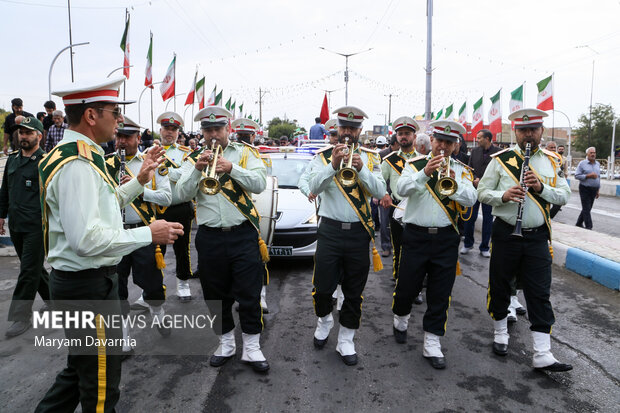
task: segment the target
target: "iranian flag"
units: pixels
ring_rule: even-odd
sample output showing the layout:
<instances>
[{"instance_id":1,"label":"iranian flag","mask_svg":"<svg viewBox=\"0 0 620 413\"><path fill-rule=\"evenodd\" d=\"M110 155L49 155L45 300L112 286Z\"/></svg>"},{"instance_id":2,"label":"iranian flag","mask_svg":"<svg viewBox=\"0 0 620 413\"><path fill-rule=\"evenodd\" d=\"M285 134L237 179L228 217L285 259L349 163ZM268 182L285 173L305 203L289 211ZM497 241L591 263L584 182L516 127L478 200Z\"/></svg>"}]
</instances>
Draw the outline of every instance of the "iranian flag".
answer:
<instances>
[{"instance_id":1,"label":"iranian flag","mask_svg":"<svg viewBox=\"0 0 620 413\"><path fill-rule=\"evenodd\" d=\"M446 108L444 118L450 120L450 116L452 115L453 109L453 104L452 104Z\"/></svg>"},{"instance_id":2,"label":"iranian flag","mask_svg":"<svg viewBox=\"0 0 620 413\"><path fill-rule=\"evenodd\" d=\"M552 110L554 109L553 94L553 74L537 83L538 91L538 99L537 108L544 111Z\"/></svg>"},{"instance_id":3,"label":"iranian flag","mask_svg":"<svg viewBox=\"0 0 620 413\"><path fill-rule=\"evenodd\" d=\"M243 102L240 106L239 104L239 117L242 118L243 118Z\"/></svg>"},{"instance_id":4,"label":"iranian flag","mask_svg":"<svg viewBox=\"0 0 620 413\"><path fill-rule=\"evenodd\" d=\"M184 104L185 105L191 105L193 104L195 100L194 99L196 87L196 84L197 72L194 77L191 89L188 93L186 100Z\"/></svg>"},{"instance_id":5,"label":"iranian flag","mask_svg":"<svg viewBox=\"0 0 620 413\"><path fill-rule=\"evenodd\" d=\"M518 110L523 108L524 104L523 96L524 86L522 85L516 89L511 92L511 96L509 104L510 113L512 113Z\"/></svg>"},{"instance_id":6,"label":"iranian flag","mask_svg":"<svg viewBox=\"0 0 620 413\"><path fill-rule=\"evenodd\" d=\"M231 109L232 114L233 112L233 118L236 118L236 99L232 104Z\"/></svg>"},{"instance_id":7,"label":"iranian flag","mask_svg":"<svg viewBox=\"0 0 620 413\"><path fill-rule=\"evenodd\" d=\"M491 97L491 107L489 111L489 129L493 134L501 133L502 129L501 108L501 88L495 95Z\"/></svg>"},{"instance_id":8,"label":"iranian flag","mask_svg":"<svg viewBox=\"0 0 620 413\"><path fill-rule=\"evenodd\" d=\"M129 36L130 16L131 15L127 14L126 24L125 27L120 46L124 53L123 68L123 73L126 78L129 78L130 70L129 71L130 61L130 49Z\"/></svg>"},{"instance_id":9,"label":"iranian flag","mask_svg":"<svg viewBox=\"0 0 620 413\"><path fill-rule=\"evenodd\" d=\"M175 95L175 73L176 55L174 55L173 59L160 86L160 91L162 95L163 100L165 101L171 98Z\"/></svg>"},{"instance_id":10,"label":"iranian flag","mask_svg":"<svg viewBox=\"0 0 620 413\"><path fill-rule=\"evenodd\" d=\"M328 105L327 94L325 93L321 109L320 114L321 123L324 124L329 120L329 112Z\"/></svg>"},{"instance_id":11,"label":"iranian flag","mask_svg":"<svg viewBox=\"0 0 620 413\"><path fill-rule=\"evenodd\" d=\"M150 36L150 41L149 48L147 54L147 60L145 72L145 79L144 86L147 87L153 88L152 65L152 49L153 41L152 43L153 36L151 31Z\"/></svg>"},{"instance_id":12,"label":"iranian flag","mask_svg":"<svg viewBox=\"0 0 620 413\"><path fill-rule=\"evenodd\" d=\"M204 96L205 94L205 77L204 77L196 83L196 101L198 101L199 105L199 109L203 109L205 106Z\"/></svg>"},{"instance_id":13,"label":"iranian flag","mask_svg":"<svg viewBox=\"0 0 620 413\"><path fill-rule=\"evenodd\" d=\"M467 120L467 114L466 103L465 101L459 110L458 114L459 116L458 122L464 126L466 125Z\"/></svg>"},{"instance_id":14,"label":"iranian flag","mask_svg":"<svg viewBox=\"0 0 620 413\"><path fill-rule=\"evenodd\" d=\"M479 131L483 128L483 96L476 103L475 101L473 108L474 110L472 118L472 126L471 135L476 136Z\"/></svg>"},{"instance_id":15,"label":"iranian flag","mask_svg":"<svg viewBox=\"0 0 620 413\"><path fill-rule=\"evenodd\" d=\"M223 98L223 90L221 90L217 95L215 99L215 101L214 105L219 105Z\"/></svg>"},{"instance_id":16,"label":"iranian flag","mask_svg":"<svg viewBox=\"0 0 620 413\"><path fill-rule=\"evenodd\" d=\"M231 111L232 99L232 97L229 97L228 101L226 102L225 107L228 111Z\"/></svg>"},{"instance_id":17,"label":"iranian flag","mask_svg":"<svg viewBox=\"0 0 620 413\"><path fill-rule=\"evenodd\" d=\"M444 111L443 107L437 114L437 117L436 115L435 120L439 120L443 118L443 109Z\"/></svg>"},{"instance_id":18,"label":"iranian flag","mask_svg":"<svg viewBox=\"0 0 620 413\"><path fill-rule=\"evenodd\" d=\"M210 96L207 100L206 104L207 106L211 106L215 105L216 95L216 87L218 86L215 86Z\"/></svg>"}]
</instances>

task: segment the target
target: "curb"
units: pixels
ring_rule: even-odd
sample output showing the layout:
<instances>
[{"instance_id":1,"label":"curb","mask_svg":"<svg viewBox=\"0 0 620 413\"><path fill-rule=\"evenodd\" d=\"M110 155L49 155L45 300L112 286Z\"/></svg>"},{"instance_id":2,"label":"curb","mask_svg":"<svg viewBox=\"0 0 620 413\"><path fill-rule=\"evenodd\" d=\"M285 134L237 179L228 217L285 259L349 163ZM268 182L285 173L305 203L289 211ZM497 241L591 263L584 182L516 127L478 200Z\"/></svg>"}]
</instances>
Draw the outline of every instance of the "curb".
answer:
<instances>
[{"instance_id":1,"label":"curb","mask_svg":"<svg viewBox=\"0 0 620 413\"><path fill-rule=\"evenodd\" d=\"M601 183L600 190L600 195L607 196L616 197L620 197L620 184L615 184L614 181L610 181L605 178L601 178L600 183ZM572 191L579 192L579 181L572 177L567 180Z\"/></svg>"}]
</instances>

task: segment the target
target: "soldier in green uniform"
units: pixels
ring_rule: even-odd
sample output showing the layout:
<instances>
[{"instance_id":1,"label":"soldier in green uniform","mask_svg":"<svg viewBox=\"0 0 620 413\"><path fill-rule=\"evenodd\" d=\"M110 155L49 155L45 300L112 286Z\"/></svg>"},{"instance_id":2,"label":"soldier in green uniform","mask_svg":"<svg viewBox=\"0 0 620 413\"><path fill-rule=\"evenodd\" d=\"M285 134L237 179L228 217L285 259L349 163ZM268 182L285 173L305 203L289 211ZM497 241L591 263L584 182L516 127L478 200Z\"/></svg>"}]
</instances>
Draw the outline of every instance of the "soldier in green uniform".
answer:
<instances>
[{"instance_id":1,"label":"soldier in green uniform","mask_svg":"<svg viewBox=\"0 0 620 413\"><path fill-rule=\"evenodd\" d=\"M210 361L211 366L220 367L236 354L232 305L236 300L239 304L239 313L243 342L242 361L249 364L257 373L269 371L269 365L260 348L260 334L263 328L262 313L260 301L264 264L268 259L267 247L259 235L260 217L252 202L251 193L262 193L266 186L266 168L255 148L248 144L229 141L229 121L233 115L221 106L209 106L196 114L195 120L200 122L202 133L206 143L205 148L193 152L181 168L182 175L177 182L176 190L181 199L197 198L197 218L199 226L196 237L196 247L198 254L198 271L204 297L208 304L216 300L222 304L222 317L216 317L215 330L220 336L220 344ZM205 181L206 175L212 171L214 161L216 174ZM222 149L216 158L214 153L218 146ZM208 190L207 182L214 184L213 190ZM209 165L209 172L204 171Z\"/></svg>"},{"instance_id":2,"label":"soldier in green uniform","mask_svg":"<svg viewBox=\"0 0 620 413\"><path fill-rule=\"evenodd\" d=\"M460 238L457 223L460 205L468 207L475 203L476 195L467 166L450 157L459 140L459 132L464 133L465 129L457 122L440 120L432 123L431 153L409 160L397 184L396 191L398 195L408 200L403 220L404 226L399 276L394 293L392 308L394 314L393 333L398 343L406 343L408 325L413 301L421 289L424 277L428 276L426 295L427 309L423 318L424 341L423 354L435 369L445 369L445 359L441 350L440 337L445 334L452 289L457 271L458 249ZM443 192L438 186L439 170L445 175L449 169L456 190Z\"/></svg>"},{"instance_id":3,"label":"soldier in green uniform","mask_svg":"<svg viewBox=\"0 0 620 413\"><path fill-rule=\"evenodd\" d=\"M41 212L39 196L39 182L38 163L45 156L40 144L44 128L41 122L34 117L19 116L16 120L18 131L18 144L20 149L8 157L0 190L0 236L5 234L5 218L9 217L10 237L20 260L20 270L9 310L8 319L12 323L5 333L7 337L14 337L26 331L31 325L32 304L37 292L45 302L49 299L48 274L44 267L44 255L43 234L41 226Z\"/></svg>"},{"instance_id":4,"label":"soldier in green uniform","mask_svg":"<svg viewBox=\"0 0 620 413\"><path fill-rule=\"evenodd\" d=\"M489 271L489 286L487 300L487 309L494 321L493 353L504 357L507 353L509 336L507 326L511 292L511 283L515 274L523 288L533 342L533 368L558 372L572 370L572 365L557 362L550 350L550 336L552 326L555 320L550 300L550 292L552 273L551 269L552 261L549 246L551 240L550 205L566 205L571 192L566 180L561 171L561 157L557 154L539 147L543 132L543 119L547 114L539 109L519 109L508 116L514 123L517 146L495 153L478 186L478 201L492 206L495 218L492 231L492 247ZM513 235L519 202L524 202L523 207L521 236ZM520 181L526 146L529 142L531 148L528 171ZM522 184L526 186L527 192L522 188Z\"/></svg>"},{"instance_id":5,"label":"soldier in green uniform","mask_svg":"<svg viewBox=\"0 0 620 413\"><path fill-rule=\"evenodd\" d=\"M106 315L120 313L116 266L124 255L152 243L171 243L183 232L180 224L157 220L148 226L124 230L120 210L143 192L144 185L152 179L156 169L163 160L159 149L149 152L137 176L125 184L117 187L107 172L101 144L113 139L119 121L123 120L119 104L126 104L119 99L119 88L125 79L121 77L90 86L75 87L53 93L63 98L69 126L60 142L39 165L44 234L48 255L48 261L52 268L50 279L50 294L55 310L68 309L90 311L97 315L95 329L67 327L64 334L69 338L78 338L84 343L87 335L99 339L120 339L118 329L106 327L102 322L100 312ZM121 374L120 347L107 348L103 343L84 355L84 348L70 347L66 368L59 373L53 385L36 408L36 412L74 411L80 403L83 412L113 412L119 397L119 385ZM107 305L102 309L101 301L105 301Z\"/></svg>"},{"instance_id":6,"label":"soldier in green uniform","mask_svg":"<svg viewBox=\"0 0 620 413\"><path fill-rule=\"evenodd\" d=\"M382 269L380 257L374 245L374 227L369 204L370 197L382 198L386 191L385 183L380 173L380 169L367 154L376 152L359 147L363 119L368 117L360 108L345 105L332 113L337 114L339 143L320 151L311 163L309 192L320 196L321 200L319 224L312 293L317 323L313 341L315 347L320 350L326 345L330 331L334 324L332 296L340 280L344 299L339 319L340 325L336 350L346 365L355 365L358 361L353 340L360 323L364 288L367 280L370 263L369 258L369 243L373 241L373 268L377 271ZM351 179L338 179L344 158L357 175Z\"/></svg>"}]
</instances>

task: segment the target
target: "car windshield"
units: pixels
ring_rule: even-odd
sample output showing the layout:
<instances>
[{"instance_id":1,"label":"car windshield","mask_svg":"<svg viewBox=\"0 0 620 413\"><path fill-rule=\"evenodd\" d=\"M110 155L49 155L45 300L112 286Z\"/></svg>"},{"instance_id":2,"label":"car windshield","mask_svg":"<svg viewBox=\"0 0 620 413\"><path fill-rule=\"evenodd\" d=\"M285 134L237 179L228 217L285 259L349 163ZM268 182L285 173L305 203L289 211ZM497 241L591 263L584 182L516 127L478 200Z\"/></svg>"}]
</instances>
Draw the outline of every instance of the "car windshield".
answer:
<instances>
[{"instance_id":1,"label":"car windshield","mask_svg":"<svg viewBox=\"0 0 620 413\"><path fill-rule=\"evenodd\" d=\"M283 188L298 188L298 182L301 175L303 173L311 159L294 159L290 158L286 159L281 158L277 159L272 159L272 164L267 173L272 176L276 176L278 180L278 187Z\"/></svg>"}]
</instances>

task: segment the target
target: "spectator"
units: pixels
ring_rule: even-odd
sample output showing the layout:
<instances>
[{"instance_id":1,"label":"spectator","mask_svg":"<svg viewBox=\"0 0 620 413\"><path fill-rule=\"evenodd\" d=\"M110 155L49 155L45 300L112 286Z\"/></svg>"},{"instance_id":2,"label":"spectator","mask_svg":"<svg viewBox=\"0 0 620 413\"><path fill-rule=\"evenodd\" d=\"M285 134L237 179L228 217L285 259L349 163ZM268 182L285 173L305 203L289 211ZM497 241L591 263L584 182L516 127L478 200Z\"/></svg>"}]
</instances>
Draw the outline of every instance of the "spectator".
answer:
<instances>
[{"instance_id":1,"label":"spectator","mask_svg":"<svg viewBox=\"0 0 620 413\"><path fill-rule=\"evenodd\" d=\"M309 135L309 139L312 140L323 140L325 136L328 133L324 126L321 124L321 120L319 117L315 118L315 125L314 125L310 128Z\"/></svg>"},{"instance_id":2,"label":"spectator","mask_svg":"<svg viewBox=\"0 0 620 413\"><path fill-rule=\"evenodd\" d=\"M477 202L463 215L471 217L464 223L464 233L465 237L463 246L460 251L461 254L466 254L473 248L474 242L474 237L475 223L477 219L480 206L482 206L483 221L482 230L482 239L479 246L480 254L486 258L490 258L489 243L491 237L493 221L492 206L475 201ZM478 132L477 136L478 146L472 149L468 164L473 170L474 179L472 183L476 189L478 184L491 160L491 155L502 150L493 144L492 139L493 135L488 129L483 129Z\"/></svg>"},{"instance_id":3,"label":"spectator","mask_svg":"<svg viewBox=\"0 0 620 413\"><path fill-rule=\"evenodd\" d=\"M568 173L567 166L566 158L564 157L565 147L564 145L558 145L557 148L557 153L562 157L562 161L561 168L565 177L568 177Z\"/></svg>"},{"instance_id":4,"label":"spectator","mask_svg":"<svg viewBox=\"0 0 620 413\"><path fill-rule=\"evenodd\" d=\"M193 138L189 140L189 146L192 150L193 151L198 148L198 143L197 139Z\"/></svg>"},{"instance_id":5,"label":"spectator","mask_svg":"<svg viewBox=\"0 0 620 413\"><path fill-rule=\"evenodd\" d=\"M47 114L43 120L42 122L44 127L45 132L44 134L44 138L46 137L45 133L47 133L50 127L54 124L53 119L53 113L56 109L56 103L50 100L51 101L46 101L43 105Z\"/></svg>"},{"instance_id":6,"label":"spectator","mask_svg":"<svg viewBox=\"0 0 620 413\"><path fill-rule=\"evenodd\" d=\"M25 117L33 117L32 113L24 112L23 109L23 102L21 98L15 98L11 100L12 109L12 113L7 116L3 127L4 131L3 150L6 155L9 151L9 146L14 150L18 149L17 138L17 126L15 121L16 117L21 115Z\"/></svg>"},{"instance_id":7,"label":"spectator","mask_svg":"<svg viewBox=\"0 0 620 413\"><path fill-rule=\"evenodd\" d=\"M64 121L64 115L63 111L59 110L55 110L52 114L53 124L49 129L45 145L45 151L49 153L62 139L64 135L64 131L69 127Z\"/></svg>"},{"instance_id":8,"label":"spectator","mask_svg":"<svg viewBox=\"0 0 620 413\"><path fill-rule=\"evenodd\" d=\"M389 147L391 151L397 151L400 149L400 145L397 139L397 138L396 134L393 134L390 139L390 142ZM430 148L430 144L429 142L429 146Z\"/></svg>"},{"instance_id":9,"label":"spectator","mask_svg":"<svg viewBox=\"0 0 620 413\"><path fill-rule=\"evenodd\" d=\"M459 134L460 136L459 140L459 144L455 146L455 149L452 154L452 158L456 159L460 161L465 164L468 164L469 160L469 156L467 154L468 150L467 145L464 140L463 134Z\"/></svg>"},{"instance_id":10,"label":"spectator","mask_svg":"<svg viewBox=\"0 0 620 413\"><path fill-rule=\"evenodd\" d=\"M159 147L161 146L161 142L160 139L153 139L153 143L152 144L153 146L157 146Z\"/></svg>"},{"instance_id":11,"label":"spectator","mask_svg":"<svg viewBox=\"0 0 620 413\"><path fill-rule=\"evenodd\" d=\"M186 146L186 138L187 136L182 132L180 132L176 142L177 146L178 145Z\"/></svg>"},{"instance_id":12,"label":"spectator","mask_svg":"<svg viewBox=\"0 0 620 413\"><path fill-rule=\"evenodd\" d=\"M145 149L153 145L153 136L150 130L151 129L145 129L142 134L141 139L142 145Z\"/></svg>"},{"instance_id":13,"label":"spectator","mask_svg":"<svg viewBox=\"0 0 620 413\"><path fill-rule=\"evenodd\" d=\"M387 146L387 140L384 136L380 136L376 139L376 143L377 149L382 160L385 156L386 156L392 152L390 147Z\"/></svg>"},{"instance_id":14,"label":"spectator","mask_svg":"<svg viewBox=\"0 0 620 413\"><path fill-rule=\"evenodd\" d=\"M281 136L279 140L279 146L288 146L289 143L288 138L287 136Z\"/></svg>"},{"instance_id":15,"label":"spectator","mask_svg":"<svg viewBox=\"0 0 620 413\"><path fill-rule=\"evenodd\" d=\"M415 144L416 148L416 152L417 152L421 155L427 155L430 151L431 145L430 141L430 137L427 134L423 133L418 133L416 139Z\"/></svg>"},{"instance_id":16,"label":"spectator","mask_svg":"<svg viewBox=\"0 0 620 413\"><path fill-rule=\"evenodd\" d=\"M37 120L40 120L38 121L43 122L43 120L46 116L46 113L44 112L37 112L36 116Z\"/></svg>"},{"instance_id":17,"label":"spectator","mask_svg":"<svg viewBox=\"0 0 620 413\"><path fill-rule=\"evenodd\" d=\"M585 223L585 228L591 230L593 226L590 213L595 199L599 198L600 180L600 165L596 158L596 149L590 146L586 151L586 159L580 162L575 172L575 178L580 181L579 188L579 192L582 206L582 210L575 225L582 228Z\"/></svg>"},{"instance_id":18,"label":"spectator","mask_svg":"<svg viewBox=\"0 0 620 413\"><path fill-rule=\"evenodd\" d=\"M557 175L566 177L565 169L566 167L564 158L560 154L557 149L559 148L554 141L552 141L547 143L545 148L550 151L558 153L562 158L562 163L560 167L560 171ZM550 218L554 218L561 209L561 206L553 204L550 209ZM562 149L564 148L562 145Z\"/></svg>"}]
</instances>

